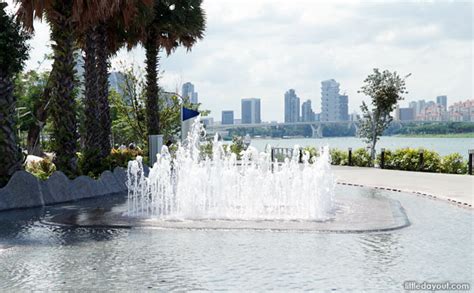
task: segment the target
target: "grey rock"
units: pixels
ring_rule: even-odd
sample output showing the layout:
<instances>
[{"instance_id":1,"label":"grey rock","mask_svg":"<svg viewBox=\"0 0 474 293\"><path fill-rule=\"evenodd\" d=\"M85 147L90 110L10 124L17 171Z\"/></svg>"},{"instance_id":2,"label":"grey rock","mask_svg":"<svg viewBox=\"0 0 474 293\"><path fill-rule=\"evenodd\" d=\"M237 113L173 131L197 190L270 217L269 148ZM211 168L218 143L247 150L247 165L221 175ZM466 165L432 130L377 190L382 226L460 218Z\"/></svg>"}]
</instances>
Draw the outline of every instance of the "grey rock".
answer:
<instances>
[{"instance_id":1,"label":"grey rock","mask_svg":"<svg viewBox=\"0 0 474 293\"><path fill-rule=\"evenodd\" d=\"M100 196L105 196L127 191L126 181L127 177L126 169L117 167L113 172L107 171L101 174L100 178L96 180L86 176L81 176L72 180L59 171L53 173L51 177L44 181L38 179L30 173L23 171L16 172L5 187L0 189L0 210L19 208L26 208L71 201Z\"/></svg>"},{"instance_id":2,"label":"grey rock","mask_svg":"<svg viewBox=\"0 0 474 293\"><path fill-rule=\"evenodd\" d=\"M126 186L127 178L127 173L126 169L120 167L116 167L113 172L114 175L120 187L121 191L126 191L127 189L127 184Z\"/></svg>"},{"instance_id":3,"label":"grey rock","mask_svg":"<svg viewBox=\"0 0 474 293\"><path fill-rule=\"evenodd\" d=\"M43 199L40 187L40 183L38 179L34 176L27 172L23 171L19 171L14 174L8 183L4 188L0 189L0 210L19 208L25 208L29 207L40 206L44 204Z\"/></svg>"},{"instance_id":4,"label":"grey rock","mask_svg":"<svg viewBox=\"0 0 474 293\"><path fill-rule=\"evenodd\" d=\"M70 181L65 174L59 171L55 171L44 183L44 203L48 204L71 201L74 200L74 194L70 187Z\"/></svg>"},{"instance_id":5,"label":"grey rock","mask_svg":"<svg viewBox=\"0 0 474 293\"><path fill-rule=\"evenodd\" d=\"M95 196L98 184L95 180L87 176L81 176L76 178L70 182L70 188L72 192L73 198L75 200L91 197Z\"/></svg>"}]
</instances>

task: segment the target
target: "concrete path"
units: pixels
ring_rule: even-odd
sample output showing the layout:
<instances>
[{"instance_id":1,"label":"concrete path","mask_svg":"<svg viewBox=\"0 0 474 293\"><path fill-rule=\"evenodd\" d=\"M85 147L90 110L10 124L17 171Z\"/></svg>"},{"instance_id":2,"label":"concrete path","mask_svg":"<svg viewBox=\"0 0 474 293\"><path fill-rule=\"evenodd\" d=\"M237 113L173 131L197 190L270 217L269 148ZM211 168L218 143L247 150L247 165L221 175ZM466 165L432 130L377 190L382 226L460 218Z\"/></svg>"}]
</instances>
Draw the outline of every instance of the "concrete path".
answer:
<instances>
[{"instance_id":1,"label":"concrete path","mask_svg":"<svg viewBox=\"0 0 474 293\"><path fill-rule=\"evenodd\" d=\"M414 193L446 200L466 207L473 208L474 200L474 176L418 172L391 170L386 170L375 168L352 167L344 166L332 166L337 179L340 184L360 185L368 187L373 187Z\"/></svg>"}]
</instances>

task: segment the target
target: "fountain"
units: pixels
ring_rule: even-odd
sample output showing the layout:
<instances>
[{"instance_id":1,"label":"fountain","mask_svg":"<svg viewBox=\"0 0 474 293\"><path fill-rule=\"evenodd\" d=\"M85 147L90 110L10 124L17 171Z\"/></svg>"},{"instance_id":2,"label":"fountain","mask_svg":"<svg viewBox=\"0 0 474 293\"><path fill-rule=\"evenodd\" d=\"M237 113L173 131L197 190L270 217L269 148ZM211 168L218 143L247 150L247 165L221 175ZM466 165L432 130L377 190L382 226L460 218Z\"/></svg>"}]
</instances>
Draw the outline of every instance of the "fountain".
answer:
<instances>
[{"instance_id":1,"label":"fountain","mask_svg":"<svg viewBox=\"0 0 474 293\"><path fill-rule=\"evenodd\" d=\"M104 202L78 203L77 208L70 207L44 219L43 223L66 225L77 227L139 228L148 229L229 230L248 230L352 233L388 231L409 226L409 221L403 208L397 200L375 194L373 190L337 185L330 164L329 148L320 148L320 157L312 158L306 153L300 159L299 152L293 152L294 156L286 159L281 163L272 162L270 153L265 152L259 153L255 148L249 147L238 156L226 150L222 142L215 138L212 144L212 155L204 155L200 148L201 135L204 131L200 123L196 122L191 128L187 141L172 154L165 146L150 170L143 165L142 158L129 162L127 173L128 192L117 196L115 205L109 198Z\"/></svg>"},{"instance_id":2,"label":"fountain","mask_svg":"<svg viewBox=\"0 0 474 293\"><path fill-rule=\"evenodd\" d=\"M237 220L241 221L276 220L286 220L324 221L334 217L334 195L336 182L330 167L329 148L321 148L321 155L312 161L308 154L304 154L302 165L297 156L287 159L281 164L272 162L268 153L259 153L254 147L248 147L241 155L240 161L235 154L226 151L222 142L215 138L212 147L212 158L203 156L200 152L200 141L203 130L200 121L195 121L184 145L180 145L173 157L165 146L146 177L141 157L130 162L128 168L128 188L127 217L150 218L161 220Z\"/></svg>"}]
</instances>

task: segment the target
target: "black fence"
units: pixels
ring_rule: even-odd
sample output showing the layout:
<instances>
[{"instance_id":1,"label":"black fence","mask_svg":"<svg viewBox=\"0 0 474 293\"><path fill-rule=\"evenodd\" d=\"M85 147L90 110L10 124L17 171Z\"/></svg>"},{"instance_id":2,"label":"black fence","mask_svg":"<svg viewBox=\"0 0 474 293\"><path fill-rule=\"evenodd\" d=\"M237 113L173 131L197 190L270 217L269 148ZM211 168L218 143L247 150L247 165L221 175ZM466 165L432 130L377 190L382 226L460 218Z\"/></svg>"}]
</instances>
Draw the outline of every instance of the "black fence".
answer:
<instances>
[{"instance_id":1,"label":"black fence","mask_svg":"<svg viewBox=\"0 0 474 293\"><path fill-rule=\"evenodd\" d=\"M273 147L271 149L271 161L274 162L283 162L286 158L290 159L294 157L294 155L297 155L299 163L303 163L303 149L301 148L297 149L293 148ZM296 150L297 154L295 154Z\"/></svg>"}]
</instances>

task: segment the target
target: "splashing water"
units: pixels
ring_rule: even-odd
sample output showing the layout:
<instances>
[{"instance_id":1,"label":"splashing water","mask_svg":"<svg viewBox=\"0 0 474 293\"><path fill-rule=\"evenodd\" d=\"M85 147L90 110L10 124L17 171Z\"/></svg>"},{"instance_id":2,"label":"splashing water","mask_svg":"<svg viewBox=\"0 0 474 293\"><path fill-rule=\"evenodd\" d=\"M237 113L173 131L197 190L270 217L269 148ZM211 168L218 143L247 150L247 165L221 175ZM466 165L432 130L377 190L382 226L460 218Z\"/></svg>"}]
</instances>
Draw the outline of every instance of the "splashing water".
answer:
<instances>
[{"instance_id":1,"label":"splashing water","mask_svg":"<svg viewBox=\"0 0 474 293\"><path fill-rule=\"evenodd\" d=\"M297 155L281 164L272 163L268 153L259 153L255 148L250 147L242 153L242 159L238 161L236 155L225 152L222 142L215 138L213 144L212 158L202 158L199 148L200 138L203 128L197 120L192 127L185 145L178 147L175 158L171 156L167 148L163 146L162 153L146 177L143 170L142 157L128 163L128 215L136 217L150 217L164 220L189 219L266 220L324 220L332 217L334 198L335 178L330 168L329 148L325 147L320 150L321 155L311 163L307 152L303 156L303 163L299 164Z\"/></svg>"}]
</instances>

